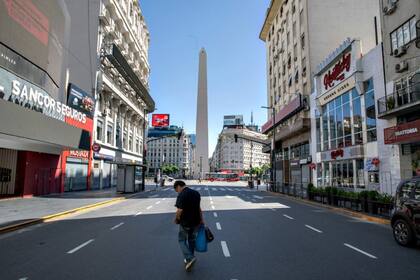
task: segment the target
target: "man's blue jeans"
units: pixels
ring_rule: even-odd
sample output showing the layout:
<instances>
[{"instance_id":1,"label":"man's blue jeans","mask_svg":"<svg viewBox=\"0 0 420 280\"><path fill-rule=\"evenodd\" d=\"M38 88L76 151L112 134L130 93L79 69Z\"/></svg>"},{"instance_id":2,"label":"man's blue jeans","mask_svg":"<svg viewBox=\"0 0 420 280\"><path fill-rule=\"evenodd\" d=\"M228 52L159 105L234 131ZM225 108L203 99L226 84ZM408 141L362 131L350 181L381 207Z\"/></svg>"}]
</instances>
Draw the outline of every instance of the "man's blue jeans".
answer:
<instances>
[{"instance_id":1,"label":"man's blue jeans","mask_svg":"<svg viewBox=\"0 0 420 280\"><path fill-rule=\"evenodd\" d=\"M180 224L178 238L179 244L185 259L189 262L193 257L194 259L195 240L197 236L197 227L185 227L181 225Z\"/></svg>"}]
</instances>

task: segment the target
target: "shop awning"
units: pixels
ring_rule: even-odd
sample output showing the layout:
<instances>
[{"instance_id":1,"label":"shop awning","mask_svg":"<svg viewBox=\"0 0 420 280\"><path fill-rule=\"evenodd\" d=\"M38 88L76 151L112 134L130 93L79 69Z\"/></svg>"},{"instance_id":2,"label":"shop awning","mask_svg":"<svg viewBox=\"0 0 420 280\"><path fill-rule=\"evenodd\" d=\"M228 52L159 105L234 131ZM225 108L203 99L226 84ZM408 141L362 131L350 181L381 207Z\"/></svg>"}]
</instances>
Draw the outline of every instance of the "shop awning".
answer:
<instances>
[{"instance_id":1,"label":"shop awning","mask_svg":"<svg viewBox=\"0 0 420 280\"><path fill-rule=\"evenodd\" d=\"M146 103L149 112L153 112L155 109L155 103L149 93L147 89L142 83L120 51L117 46L113 44L110 50L105 55L110 61L117 70L134 90L144 101Z\"/></svg>"}]
</instances>

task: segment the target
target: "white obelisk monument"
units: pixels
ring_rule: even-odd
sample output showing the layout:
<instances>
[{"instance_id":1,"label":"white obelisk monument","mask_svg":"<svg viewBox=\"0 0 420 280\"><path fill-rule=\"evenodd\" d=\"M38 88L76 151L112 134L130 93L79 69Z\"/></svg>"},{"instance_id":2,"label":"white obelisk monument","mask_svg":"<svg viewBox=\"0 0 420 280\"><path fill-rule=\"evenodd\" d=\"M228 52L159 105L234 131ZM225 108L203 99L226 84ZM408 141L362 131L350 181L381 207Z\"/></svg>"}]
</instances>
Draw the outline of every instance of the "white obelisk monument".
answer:
<instances>
[{"instance_id":1,"label":"white obelisk monument","mask_svg":"<svg viewBox=\"0 0 420 280\"><path fill-rule=\"evenodd\" d=\"M209 171L209 164L208 159L209 155L208 146L208 112L207 89L207 56L206 52L204 48L201 48L199 55L199 63L198 82L197 105L196 130L196 142L195 165L195 170L194 174L196 178L205 178L205 174Z\"/></svg>"}]
</instances>

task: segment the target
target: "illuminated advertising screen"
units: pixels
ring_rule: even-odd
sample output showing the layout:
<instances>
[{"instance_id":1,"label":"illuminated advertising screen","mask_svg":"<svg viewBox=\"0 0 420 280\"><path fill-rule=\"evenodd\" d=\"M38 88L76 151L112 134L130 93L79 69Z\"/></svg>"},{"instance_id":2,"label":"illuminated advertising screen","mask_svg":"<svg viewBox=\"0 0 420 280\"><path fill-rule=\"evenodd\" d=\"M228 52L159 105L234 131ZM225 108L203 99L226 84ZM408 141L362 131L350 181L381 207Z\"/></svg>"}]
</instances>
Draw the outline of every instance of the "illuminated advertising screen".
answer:
<instances>
[{"instance_id":1,"label":"illuminated advertising screen","mask_svg":"<svg viewBox=\"0 0 420 280\"><path fill-rule=\"evenodd\" d=\"M152 114L152 126L155 127L165 127L169 126L169 114Z\"/></svg>"},{"instance_id":2,"label":"illuminated advertising screen","mask_svg":"<svg viewBox=\"0 0 420 280\"><path fill-rule=\"evenodd\" d=\"M77 110L86 114L89 118L93 119L95 106L95 100L87 93L78 87L73 84L69 84L68 89L68 100L67 105Z\"/></svg>"},{"instance_id":3,"label":"illuminated advertising screen","mask_svg":"<svg viewBox=\"0 0 420 280\"><path fill-rule=\"evenodd\" d=\"M48 73L52 80L59 86L63 60L62 57L65 51L64 46L65 37L67 33L66 28L70 23L66 6L62 0L0 0L0 42L24 57Z\"/></svg>"}]
</instances>

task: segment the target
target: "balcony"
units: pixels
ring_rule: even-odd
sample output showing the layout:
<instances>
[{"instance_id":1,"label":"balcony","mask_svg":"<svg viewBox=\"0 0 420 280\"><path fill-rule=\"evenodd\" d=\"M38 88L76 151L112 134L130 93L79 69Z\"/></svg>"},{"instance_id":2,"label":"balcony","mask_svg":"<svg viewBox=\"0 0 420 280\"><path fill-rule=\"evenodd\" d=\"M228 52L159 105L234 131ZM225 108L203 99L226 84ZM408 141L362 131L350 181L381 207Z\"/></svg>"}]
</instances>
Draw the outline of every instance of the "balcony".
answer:
<instances>
[{"instance_id":1,"label":"balcony","mask_svg":"<svg viewBox=\"0 0 420 280\"><path fill-rule=\"evenodd\" d=\"M395 91L395 92L383 97L378 100L378 117L383 119L390 118L412 112L420 109L420 82L416 82L411 84L404 88Z\"/></svg>"}]
</instances>

